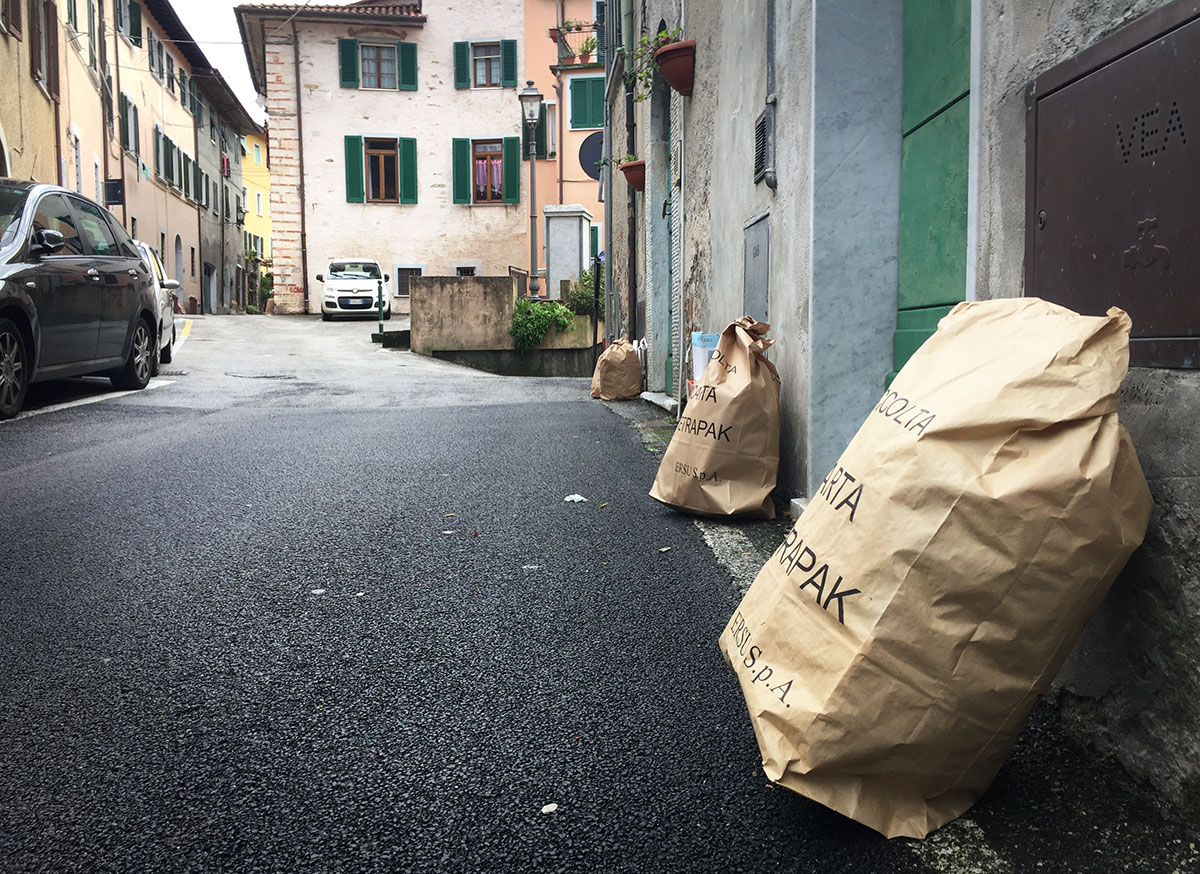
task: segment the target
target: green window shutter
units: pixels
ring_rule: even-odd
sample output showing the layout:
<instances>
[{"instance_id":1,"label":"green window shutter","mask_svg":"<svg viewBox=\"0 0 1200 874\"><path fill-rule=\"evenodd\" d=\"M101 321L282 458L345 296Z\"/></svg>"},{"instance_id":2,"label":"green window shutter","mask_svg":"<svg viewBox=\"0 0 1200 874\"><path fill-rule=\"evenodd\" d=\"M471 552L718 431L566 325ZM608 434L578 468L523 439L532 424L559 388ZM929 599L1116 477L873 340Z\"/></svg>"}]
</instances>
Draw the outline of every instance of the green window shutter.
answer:
<instances>
[{"instance_id":1,"label":"green window shutter","mask_svg":"<svg viewBox=\"0 0 1200 874\"><path fill-rule=\"evenodd\" d=\"M154 143L154 159L155 173L156 177L162 177L162 143L161 128L156 124L153 129Z\"/></svg>"},{"instance_id":2,"label":"green window shutter","mask_svg":"<svg viewBox=\"0 0 1200 874\"><path fill-rule=\"evenodd\" d=\"M416 140L412 138L400 138L398 141L400 190L399 195L400 203L409 204L414 204L418 202L417 170L417 161Z\"/></svg>"},{"instance_id":3,"label":"green window shutter","mask_svg":"<svg viewBox=\"0 0 1200 874\"><path fill-rule=\"evenodd\" d=\"M546 104L542 103L540 108L539 121L536 130L536 148L538 158L547 158L547 121Z\"/></svg>"},{"instance_id":4,"label":"green window shutter","mask_svg":"<svg viewBox=\"0 0 1200 874\"><path fill-rule=\"evenodd\" d=\"M353 39L338 39L338 47L340 78L340 83L342 88L359 88L359 71L358 62L359 56L358 41Z\"/></svg>"},{"instance_id":5,"label":"green window shutter","mask_svg":"<svg viewBox=\"0 0 1200 874\"><path fill-rule=\"evenodd\" d=\"M605 78L597 77L589 80L590 93L589 104L589 115L592 127L603 127L605 112Z\"/></svg>"},{"instance_id":6,"label":"green window shutter","mask_svg":"<svg viewBox=\"0 0 1200 874\"><path fill-rule=\"evenodd\" d=\"M587 118L589 89L586 80L578 78L573 78L570 83L570 125L572 129L586 127Z\"/></svg>"},{"instance_id":7,"label":"green window shutter","mask_svg":"<svg viewBox=\"0 0 1200 874\"><path fill-rule=\"evenodd\" d=\"M119 106L118 113L120 121L120 142L122 149L129 149L128 133L129 113L127 96L123 92L119 97Z\"/></svg>"},{"instance_id":8,"label":"green window shutter","mask_svg":"<svg viewBox=\"0 0 1200 874\"><path fill-rule=\"evenodd\" d=\"M142 37L142 8L140 3L132 1L129 4L129 34L131 42L136 46L141 47L143 42Z\"/></svg>"},{"instance_id":9,"label":"green window shutter","mask_svg":"<svg viewBox=\"0 0 1200 874\"><path fill-rule=\"evenodd\" d=\"M502 164L502 181L505 203L520 203L520 162L519 153L521 140L517 137L505 137L503 141Z\"/></svg>"},{"instance_id":10,"label":"green window shutter","mask_svg":"<svg viewBox=\"0 0 1200 874\"><path fill-rule=\"evenodd\" d=\"M345 155L346 201L350 203L365 203L363 152L363 141L361 136L344 136Z\"/></svg>"},{"instance_id":11,"label":"green window shutter","mask_svg":"<svg viewBox=\"0 0 1200 874\"><path fill-rule=\"evenodd\" d=\"M593 260L599 252L599 227L593 224L590 228L590 256Z\"/></svg>"},{"instance_id":12,"label":"green window shutter","mask_svg":"<svg viewBox=\"0 0 1200 874\"><path fill-rule=\"evenodd\" d=\"M517 87L517 44L515 40L501 40L501 87Z\"/></svg>"},{"instance_id":13,"label":"green window shutter","mask_svg":"<svg viewBox=\"0 0 1200 874\"><path fill-rule=\"evenodd\" d=\"M468 89L470 85L470 44L464 41L454 43L454 67L455 71L454 80L456 89Z\"/></svg>"},{"instance_id":14,"label":"green window shutter","mask_svg":"<svg viewBox=\"0 0 1200 874\"><path fill-rule=\"evenodd\" d=\"M410 42L398 42L397 47L398 66L399 70L398 83L399 90L412 91L417 90L417 44Z\"/></svg>"},{"instance_id":15,"label":"green window shutter","mask_svg":"<svg viewBox=\"0 0 1200 874\"><path fill-rule=\"evenodd\" d=\"M454 138L452 142L453 192L453 203L458 204L471 204L471 173L470 140L465 138Z\"/></svg>"}]
</instances>

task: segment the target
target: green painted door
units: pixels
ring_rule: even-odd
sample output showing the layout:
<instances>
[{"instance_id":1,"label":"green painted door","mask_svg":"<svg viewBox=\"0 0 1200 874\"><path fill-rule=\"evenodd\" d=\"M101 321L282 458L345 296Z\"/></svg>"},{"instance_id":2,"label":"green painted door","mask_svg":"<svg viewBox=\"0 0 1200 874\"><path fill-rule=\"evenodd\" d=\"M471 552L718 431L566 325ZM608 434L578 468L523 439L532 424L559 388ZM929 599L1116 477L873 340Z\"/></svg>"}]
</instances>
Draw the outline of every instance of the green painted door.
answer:
<instances>
[{"instance_id":1,"label":"green painted door","mask_svg":"<svg viewBox=\"0 0 1200 874\"><path fill-rule=\"evenodd\" d=\"M904 16L904 63L897 328L894 338L893 369L888 381L936 328L938 320L965 297L968 172L970 54L970 0L906 0Z\"/></svg>"}]
</instances>

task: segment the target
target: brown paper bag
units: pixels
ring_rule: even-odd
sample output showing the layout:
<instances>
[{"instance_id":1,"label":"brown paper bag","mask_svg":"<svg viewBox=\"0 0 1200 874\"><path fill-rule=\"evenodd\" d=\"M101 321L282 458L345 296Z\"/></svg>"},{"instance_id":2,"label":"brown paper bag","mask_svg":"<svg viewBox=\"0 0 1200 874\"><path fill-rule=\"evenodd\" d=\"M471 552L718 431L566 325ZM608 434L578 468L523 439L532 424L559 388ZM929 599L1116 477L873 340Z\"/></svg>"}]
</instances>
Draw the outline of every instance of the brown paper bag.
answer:
<instances>
[{"instance_id":1,"label":"brown paper bag","mask_svg":"<svg viewBox=\"0 0 1200 874\"><path fill-rule=\"evenodd\" d=\"M633 399L641 394L642 379L641 365L634 345L627 338L620 338L608 347L598 358L592 380L590 393L591 397L607 401Z\"/></svg>"},{"instance_id":2,"label":"brown paper bag","mask_svg":"<svg viewBox=\"0 0 1200 874\"><path fill-rule=\"evenodd\" d=\"M1115 308L1105 317L1084 317L1036 298L959 304L906 365L868 417L782 544L762 568L719 641L742 686L768 778L888 835L921 837L965 812L989 786L1038 696L1046 690L1086 620L1144 535L1152 502L1133 447L1117 416L1118 388L1127 370L1130 318Z\"/></svg>"},{"instance_id":3,"label":"brown paper bag","mask_svg":"<svg viewBox=\"0 0 1200 874\"><path fill-rule=\"evenodd\" d=\"M716 349L679 422L661 462L650 495L660 501L698 513L724 516L741 515L773 518L775 508L770 496L776 484L779 454L779 379L774 365L763 356L773 341L765 338L770 325L745 316L730 324L722 333Z\"/></svg>"}]
</instances>

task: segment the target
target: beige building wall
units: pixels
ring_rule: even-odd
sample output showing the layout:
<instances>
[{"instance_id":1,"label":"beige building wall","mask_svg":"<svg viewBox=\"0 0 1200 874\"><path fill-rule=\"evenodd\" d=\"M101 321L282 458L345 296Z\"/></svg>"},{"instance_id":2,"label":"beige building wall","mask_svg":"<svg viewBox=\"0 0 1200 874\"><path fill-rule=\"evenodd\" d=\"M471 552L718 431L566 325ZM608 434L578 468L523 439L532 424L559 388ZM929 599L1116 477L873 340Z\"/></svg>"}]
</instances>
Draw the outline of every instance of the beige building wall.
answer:
<instances>
[{"instance_id":1,"label":"beige building wall","mask_svg":"<svg viewBox=\"0 0 1200 874\"><path fill-rule=\"evenodd\" d=\"M478 275L507 275L508 267L528 264L528 170L522 166L520 202L511 204L465 205L453 203L452 142L455 138L486 139L521 136L521 119L516 87L456 90L454 79L454 42L517 40L517 74L524 69L523 8L519 0L488 4L428 9L428 24L403 28L375 25L367 15L354 24L295 19L300 61L299 107L293 61L292 26L281 27L285 19L264 19L266 99L271 134L272 182L271 202L276 300L281 312L303 311L300 224L301 197L298 113L302 116L304 180L303 193L307 247L308 312L318 312L322 285L314 278L334 256L375 257L390 275L396 267L421 268L426 275L454 274L459 267L474 266ZM345 139L347 135L416 138L418 199L416 204L347 203ZM418 87L416 91L375 91L340 87L338 38L388 42L407 40L417 44Z\"/></svg>"},{"instance_id":2,"label":"beige building wall","mask_svg":"<svg viewBox=\"0 0 1200 874\"><path fill-rule=\"evenodd\" d=\"M62 147L63 173L62 184L103 204L103 183L106 177L106 140L102 84L99 61L98 22L94 13L89 26L86 4L76 4L77 18L73 26L68 20L68 4L62 3L59 8L62 29L61 36L62 85L59 122Z\"/></svg>"},{"instance_id":3,"label":"beige building wall","mask_svg":"<svg viewBox=\"0 0 1200 874\"><path fill-rule=\"evenodd\" d=\"M0 25L0 76L5 84L0 90L0 143L4 160L0 173L15 178L57 183L60 174L56 132L55 105L43 80L35 79L31 72L31 29L28 17L32 8L30 4L22 1L19 5L21 25L20 34ZM57 33L61 44L61 34L56 22L50 21L47 28ZM60 52L54 54L52 62L58 65Z\"/></svg>"},{"instance_id":4,"label":"beige building wall","mask_svg":"<svg viewBox=\"0 0 1200 874\"><path fill-rule=\"evenodd\" d=\"M149 69L149 41L144 37L140 48L110 26L109 33L109 56L113 71L114 105L119 130L120 95L124 94L138 109L137 151L122 149L118 134L110 144L110 177L125 180L126 205L110 207L130 232L157 250L167 275L180 281L179 299L186 302L189 297L200 297L199 265L202 261L197 208L183 193L156 176L154 131L156 124L191 160L196 158L195 128L194 119L181 102L177 80L172 91L166 76L159 80ZM172 57L176 77L180 69L191 72L179 51L175 50L147 9L143 11L144 33L153 32L157 39L164 41L163 51Z\"/></svg>"}]
</instances>

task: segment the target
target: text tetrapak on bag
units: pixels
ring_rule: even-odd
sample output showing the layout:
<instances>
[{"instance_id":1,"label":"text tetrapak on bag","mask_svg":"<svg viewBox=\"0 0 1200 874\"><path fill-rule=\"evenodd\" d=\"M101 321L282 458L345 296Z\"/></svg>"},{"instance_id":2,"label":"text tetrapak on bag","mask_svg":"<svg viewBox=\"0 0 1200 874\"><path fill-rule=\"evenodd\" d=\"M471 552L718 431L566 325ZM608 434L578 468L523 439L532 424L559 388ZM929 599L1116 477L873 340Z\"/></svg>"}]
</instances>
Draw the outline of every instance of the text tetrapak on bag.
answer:
<instances>
[{"instance_id":1,"label":"text tetrapak on bag","mask_svg":"<svg viewBox=\"0 0 1200 874\"><path fill-rule=\"evenodd\" d=\"M590 391L591 397L608 401L632 399L640 396L642 383L641 366L635 346L627 338L620 338L613 343L599 356L594 372Z\"/></svg>"},{"instance_id":2,"label":"text tetrapak on bag","mask_svg":"<svg viewBox=\"0 0 1200 874\"><path fill-rule=\"evenodd\" d=\"M720 638L720 647L740 681L769 778L890 836L921 837L964 812L988 787L1033 705L1055 675L1085 620L1144 536L1152 502L1133 447L1117 416L1119 386L1127 370L1130 318L1115 308L1105 317L1084 317L1039 299L1024 299L959 304L898 374L751 587Z\"/></svg>"},{"instance_id":3,"label":"text tetrapak on bag","mask_svg":"<svg viewBox=\"0 0 1200 874\"><path fill-rule=\"evenodd\" d=\"M774 516L774 506L770 496L776 484L779 449L779 380L775 367L763 354L774 341L764 338L771 325L746 316L730 324L721 334L713 355L694 390L661 462L650 496L685 510L721 516L740 515Z\"/></svg>"}]
</instances>

